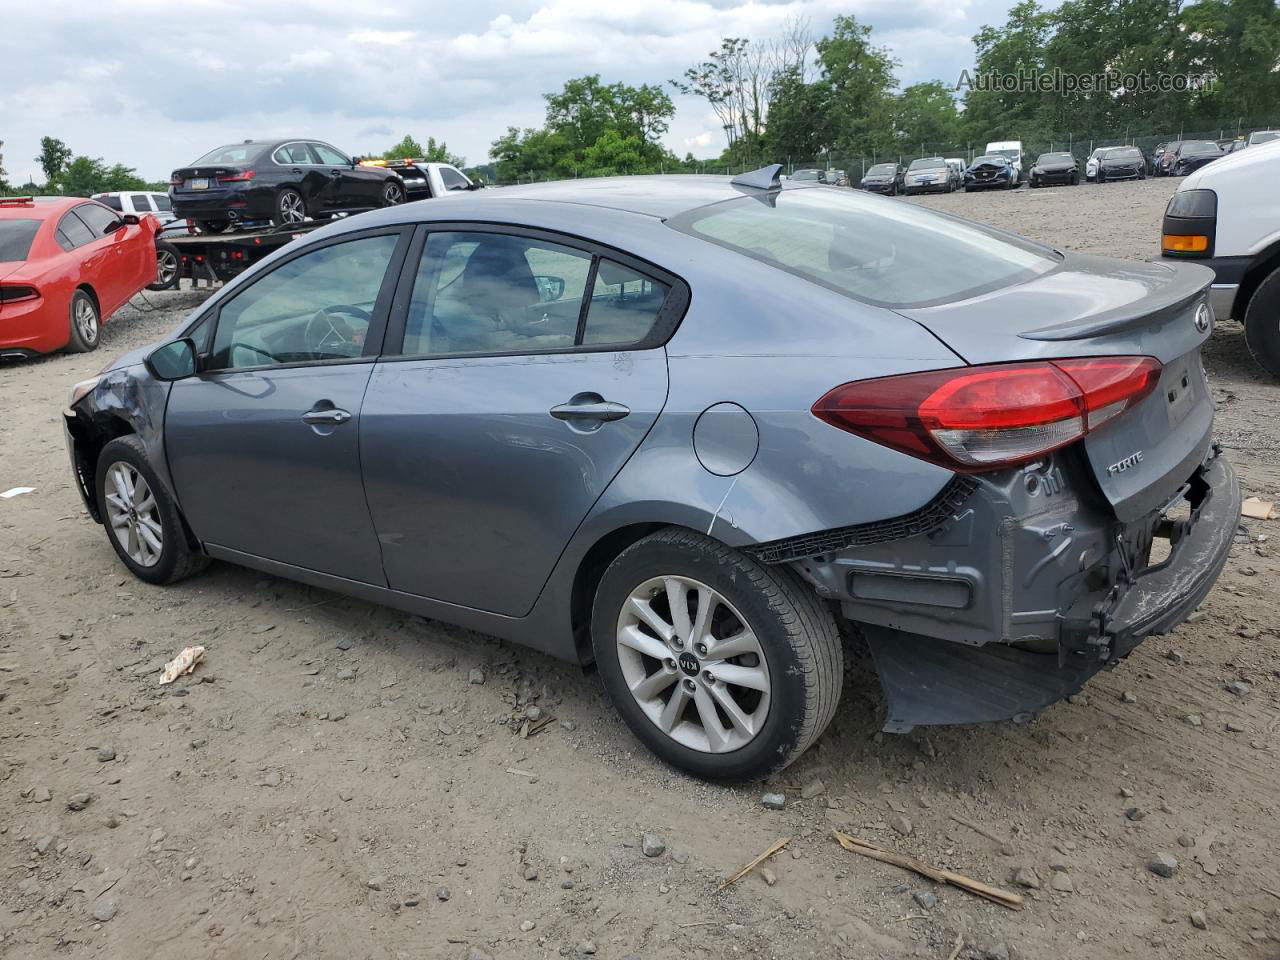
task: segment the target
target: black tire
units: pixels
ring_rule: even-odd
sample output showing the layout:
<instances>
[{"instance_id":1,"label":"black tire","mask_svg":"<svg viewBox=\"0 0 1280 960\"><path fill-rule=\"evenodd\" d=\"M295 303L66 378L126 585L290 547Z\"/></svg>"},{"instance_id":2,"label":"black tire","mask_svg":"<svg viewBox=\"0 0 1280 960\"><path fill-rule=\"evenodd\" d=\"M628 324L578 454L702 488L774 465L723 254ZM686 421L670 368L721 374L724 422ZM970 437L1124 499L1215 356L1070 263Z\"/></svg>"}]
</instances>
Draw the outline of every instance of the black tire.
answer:
<instances>
[{"instance_id":1,"label":"black tire","mask_svg":"<svg viewBox=\"0 0 1280 960\"><path fill-rule=\"evenodd\" d=\"M104 446L99 456L95 474L96 497L100 516L106 529L108 539L117 555L137 578L153 584L162 585L173 583L195 574L208 565L208 558L191 543L178 509L148 461L143 443L137 436L128 435L113 440ZM136 561L121 543L112 525L108 501L108 483L108 472L118 463L128 465L145 480L155 501L155 514L161 527L161 547L158 558L153 564L145 565Z\"/></svg>"},{"instance_id":2,"label":"black tire","mask_svg":"<svg viewBox=\"0 0 1280 960\"><path fill-rule=\"evenodd\" d=\"M275 226L299 224L305 220L307 214L305 201L299 191L290 187L286 187L278 192L275 198L271 220Z\"/></svg>"},{"instance_id":3,"label":"black tire","mask_svg":"<svg viewBox=\"0 0 1280 960\"><path fill-rule=\"evenodd\" d=\"M226 231L230 225L228 220L197 220L193 222L200 233L209 234L220 234Z\"/></svg>"},{"instance_id":4,"label":"black tire","mask_svg":"<svg viewBox=\"0 0 1280 960\"><path fill-rule=\"evenodd\" d=\"M101 313L96 301L85 289L76 289L71 299L68 312L69 338L66 350L73 353L91 352L99 346L101 335Z\"/></svg>"},{"instance_id":5,"label":"black tire","mask_svg":"<svg viewBox=\"0 0 1280 960\"><path fill-rule=\"evenodd\" d=\"M1274 377L1280 379L1280 267L1265 278L1257 288L1250 299L1244 317L1246 343L1253 358L1263 369Z\"/></svg>"},{"instance_id":6,"label":"black tire","mask_svg":"<svg viewBox=\"0 0 1280 960\"><path fill-rule=\"evenodd\" d=\"M157 239L155 244L157 259L157 280L145 288L154 291L161 291L176 288L179 284L181 272L181 255L177 248L169 242Z\"/></svg>"},{"instance_id":7,"label":"black tire","mask_svg":"<svg viewBox=\"0 0 1280 960\"><path fill-rule=\"evenodd\" d=\"M833 719L842 689L843 651L835 620L814 591L789 569L763 565L715 540L686 529L669 528L642 539L621 553L605 571L596 593L592 619L592 636L597 664L609 696L633 733L664 761L704 779L738 781L763 777L790 764L814 743ZM650 720L630 691L618 656L618 621L631 593L646 581L663 576L691 577L707 585L735 607L760 644L769 676L769 704L761 727L745 744L727 753L703 752L675 741ZM678 673L676 684L687 680Z\"/></svg>"},{"instance_id":8,"label":"black tire","mask_svg":"<svg viewBox=\"0 0 1280 960\"><path fill-rule=\"evenodd\" d=\"M405 192L403 187L399 182L390 179L383 184L380 198L382 207L386 207L398 205L405 202Z\"/></svg>"},{"instance_id":9,"label":"black tire","mask_svg":"<svg viewBox=\"0 0 1280 960\"><path fill-rule=\"evenodd\" d=\"M1079 177L1078 173L1072 173L1070 181L1070 185L1075 186L1079 185Z\"/></svg>"}]
</instances>

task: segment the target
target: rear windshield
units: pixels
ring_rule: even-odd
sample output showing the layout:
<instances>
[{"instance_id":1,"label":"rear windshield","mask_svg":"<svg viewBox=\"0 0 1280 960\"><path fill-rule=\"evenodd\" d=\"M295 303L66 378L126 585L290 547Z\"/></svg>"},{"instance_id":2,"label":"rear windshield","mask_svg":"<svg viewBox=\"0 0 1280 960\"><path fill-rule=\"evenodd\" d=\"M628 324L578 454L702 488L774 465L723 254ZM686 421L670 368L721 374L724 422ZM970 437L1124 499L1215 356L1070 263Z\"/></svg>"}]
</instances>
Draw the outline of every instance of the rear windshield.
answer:
<instances>
[{"instance_id":1,"label":"rear windshield","mask_svg":"<svg viewBox=\"0 0 1280 960\"><path fill-rule=\"evenodd\" d=\"M867 176L884 176L896 173L896 166L893 164L877 164L867 170Z\"/></svg>"},{"instance_id":2,"label":"rear windshield","mask_svg":"<svg viewBox=\"0 0 1280 960\"><path fill-rule=\"evenodd\" d=\"M914 171L924 169L938 169L945 168L946 164L944 160L938 159L923 158L912 161L909 167L909 171Z\"/></svg>"},{"instance_id":3,"label":"rear windshield","mask_svg":"<svg viewBox=\"0 0 1280 960\"><path fill-rule=\"evenodd\" d=\"M819 171L815 170L797 170L792 175L792 179L800 181L815 181L819 179Z\"/></svg>"},{"instance_id":4,"label":"rear windshield","mask_svg":"<svg viewBox=\"0 0 1280 960\"><path fill-rule=\"evenodd\" d=\"M1221 153L1221 150L1215 142L1207 141L1194 141L1184 143L1180 152L1184 155L1197 155L1216 154Z\"/></svg>"},{"instance_id":5,"label":"rear windshield","mask_svg":"<svg viewBox=\"0 0 1280 960\"><path fill-rule=\"evenodd\" d=\"M20 262L26 260L34 237L43 221L36 219L0 219L0 262Z\"/></svg>"},{"instance_id":6,"label":"rear windshield","mask_svg":"<svg viewBox=\"0 0 1280 960\"><path fill-rule=\"evenodd\" d=\"M1142 153L1136 148L1118 148L1116 149L1108 150L1105 156L1106 159L1119 160L1137 160L1142 159Z\"/></svg>"},{"instance_id":7,"label":"rear windshield","mask_svg":"<svg viewBox=\"0 0 1280 960\"><path fill-rule=\"evenodd\" d=\"M903 307L956 299L1047 272L1059 262L1053 250L910 204L890 202L859 192L798 189L780 191L773 206L749 196L697 208L667 222L673 227L855 298L884 306Z\"/></svg>"},{"instance_id":8,"label":"rear windshield","mask_svg":"<svg viewBox=\"0 0 1280 960\"><path fill-rule=\"evenodd\" d=\"M251 143L222 146L208 153L192 162L191 166L219 164L245 164L254 162L264 151L267 145Z\"/></svg>"}]
</instances>

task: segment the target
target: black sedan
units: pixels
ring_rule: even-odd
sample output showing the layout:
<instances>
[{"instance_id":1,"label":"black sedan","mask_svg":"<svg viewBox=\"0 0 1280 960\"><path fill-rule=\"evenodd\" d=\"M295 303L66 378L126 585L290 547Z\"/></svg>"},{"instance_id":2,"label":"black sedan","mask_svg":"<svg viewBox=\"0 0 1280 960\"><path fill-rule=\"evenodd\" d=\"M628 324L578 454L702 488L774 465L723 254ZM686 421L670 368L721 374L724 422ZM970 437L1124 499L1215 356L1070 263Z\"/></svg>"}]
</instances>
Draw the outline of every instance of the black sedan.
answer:
<instances>
[{"instance_id":1,"label":"black sedan","mask_svg":"<svg viewBox=\"0 0 1280 960\"><path fill-rule=\"evenodd\" d=\"M1167 153L1164 161L1167 165L1167 174L1174 176L1185 176L1205 165L1224 156L1223 151L1215 141L1194 140L1181 142L1171 156Z\"/></svg>"},{"instance_id":2,"label":"black sedan","mask_svg":"<svg viewBox=\"0 0 1280 960\"><path fill-rule=\"evenodd\" d=\"M1029 187L1034 188L1056 184L1076 185L1079 181L1079 172L1076 159L1071 153L1065 152L1040 154L1029 175Z\"/></svg>"},{"instance_id":3,"label":"black sedan","mask_svg":"<svg viewBox=\"0 0 1280 960\"><path fill-rule=\"evenodd\" d=\"M899 193L903 187L905 171L901 165L896 163L879 163L869 168L863 176L860 182L860 187L865 191L893 196Z\"/></svg>"},{"instance_id":4,"label":"black sedan","mask_svg":"<svg viewBox=\"0 0 1280 960\"><path fill-rule=\"evenodd\" d=\"M362 166L329 144L313 140L248 141L215 149L171 175L169 194L176 217L194 220L202 232L220 233L232 225L268 221L277 225L299 223L308 217L323 219L339 212L351 212L398 204L405 200L405 186L397 173L382 168Z\"/></svg>"},{"instance_id":5,"label":"black sedan","mask_svg":"<svg viewBox=\"0 0 1280 960\"><path fill-rule=\"evenodd\" d=\"M1145 157L1137 147L1125 146L1106 149L1100 156L1098 162L1097 183L1103 183L1113 181L1131 179L1137 180L1146 178L1147 173Z\"/></svg>"},{"instance_id":6,"label":"black sedan","mask_svg":"<svg viewBox=\"0 0 1280 960\"><path fill-rule=\"evenodd\" d=\"M978 156L964 172L963 185L966 192L982 189L1016 189L1018 182L1017 172L1007 157L999 154Z\"/></svg>"}]
</instances>

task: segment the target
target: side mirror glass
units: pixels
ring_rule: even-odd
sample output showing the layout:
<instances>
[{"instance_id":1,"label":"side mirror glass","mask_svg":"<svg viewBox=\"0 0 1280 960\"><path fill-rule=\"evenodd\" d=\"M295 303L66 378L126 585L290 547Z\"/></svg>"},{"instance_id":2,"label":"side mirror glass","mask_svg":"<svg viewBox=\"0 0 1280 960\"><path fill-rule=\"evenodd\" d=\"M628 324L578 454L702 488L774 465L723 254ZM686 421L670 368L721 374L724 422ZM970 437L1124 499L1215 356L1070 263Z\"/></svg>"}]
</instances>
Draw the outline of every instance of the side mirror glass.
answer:
<instances>
[{"instance_id":1,"label":"side mirror glass","mask_svg":"<svg viewBox=\"0 0 1280 960\"><path fill-rule=\"evenodd\" d=\"M140 222L140 218L138 215L129 213L122 216L123 225L138 225Z\"/></svg>"},{"instance_id":2,"label":"side mirror glass","mask_svg":"<svg viewBox=\"0 0 1280 960\"><path fill-rule=\"evenodd\" d=\"M144 361L149 372L158 380L165 382L180 380L194 375L196 371L196 350L193 341L187 337L163 345L152 352Z\"/></svg>"},{"instance_id":3,"label":"side mirror glass","mask_svg":"<svg viewBox=\"0 0 1280 960\"><path fill-rule=\"evenodd\" d=\"M540 275L534 277L539 293L539 301L543 303L558 301L563 297L566 283L564 277Z\"/></svg>"}]
</instances>

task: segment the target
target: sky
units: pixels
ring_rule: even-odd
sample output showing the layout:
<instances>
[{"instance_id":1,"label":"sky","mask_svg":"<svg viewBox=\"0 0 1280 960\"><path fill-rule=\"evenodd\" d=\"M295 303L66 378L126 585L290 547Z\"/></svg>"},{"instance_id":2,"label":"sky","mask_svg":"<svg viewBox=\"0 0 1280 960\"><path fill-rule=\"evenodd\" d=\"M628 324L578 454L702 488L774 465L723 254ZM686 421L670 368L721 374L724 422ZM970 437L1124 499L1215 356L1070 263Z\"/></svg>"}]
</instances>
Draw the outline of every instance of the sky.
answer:
<instances>
[{"instance_id":1,"label":"sky","mask_svg":"<svg viewBox=\"0 0 1280 960\"><path fill-rule=\"evenodd\" d=\"M57 136L78 152L134 167L147 180L167 179L169 172L221 144L250 138L305 137L325 140L352 154L381 153L409 133L421 142L432 135L473 164L487 159L490 144L510 126L540 126L544 117L543 93L558 90L570 78L598 72L605 82L658 83L677 77L731 35L769 41L792 19L806 18L815 36L829 31L834 15L847 12L874 28L873 39L899 58L901 84L938 78L952 84L973 60L971 37L983 23L1002 23L1011 0L616 0L471 0L462 4L413 0L121 0L0 0L0 150L11 183L43 178L36 160L41 135ZM717 156L724 147L724 133L706 103L669 89L678 110L664 141L677 155Z\"/></svg>"}]
</instances>

